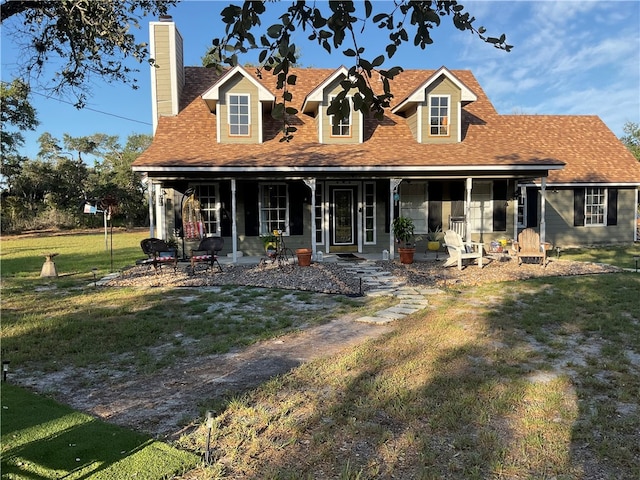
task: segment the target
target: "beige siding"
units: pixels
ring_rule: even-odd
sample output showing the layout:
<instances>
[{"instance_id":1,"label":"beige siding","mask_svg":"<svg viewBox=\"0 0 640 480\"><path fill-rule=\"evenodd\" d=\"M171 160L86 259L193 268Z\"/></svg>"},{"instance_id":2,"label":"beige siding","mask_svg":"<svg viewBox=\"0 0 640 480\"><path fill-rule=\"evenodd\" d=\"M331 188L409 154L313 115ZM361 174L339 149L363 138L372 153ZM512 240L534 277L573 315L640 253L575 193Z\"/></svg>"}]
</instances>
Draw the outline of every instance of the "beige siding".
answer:
<instances>
[{"instance_id":1,"label":"beige siding","mask_svg":"<svg viewBox=\"0 0 640 480\"><path fill-rule=\"evenodd\" d=\"M574 196L573 189L560 189L556 192L547 189L546 200L546 240L550 242L555 246L564 247L581 245L619 243L628 243L633 242L635 215L635 189L618 189L617 225L609 226L574 226L573 215Z\"/></svg>"},{"instance_id":2,"label":"beige siding","mask_svg":"<svg viewBox=\"0 0 640 480\"><path fill-rule=\"evenodd\" d=\"M331 118L326 112L331 98L342 90L339 84L342 78L332 84L325 90L321 107L322 113L322 134L321 143L330 144L349 144L360 143L360 132L362 127L361 116L359 112L351 111L351 136L347 137L337 137L331 135ZM349 93L355 93L356 90L353 90Z\"/></svg>"},{"instance_id":3,"label":"beige siding","mask_svg":"<svg viewBox=\"0 0 640 480\"><path fill-rule=\"evenodd\" d=\"M172 108L171 75L170 59L169 24L165 25L154 25L155 43L155 62L157 66L155 70L155 82L157 110L158 116L169 115L173 115Z\"/></svg>"},{"instance_id":4,"label":"beige siding","mask_svg":"<svg viewBox=\"0 0 640 480\"><path fill-rule=\"evenodd\" d=\"M261 112L260 105L258 98L258 89L252 82L240 74L236 74L233 78L228 80L220 90L220 95L217 115L220 123L220 143L254 144L260 142L260 133L259 129ZM227 94L250 94L250 127L248 136L233 136L229 135Z\"/></svg>"},{"instance_id":5,"label":"beige siding","mask_svg":"<svg viewBox=\"0 0 640 480\"><path fill-rule=\"evenodd\" d=\"M419 137L418 132L418 111L416 105L412 105L406 112L406 121L409 128L415 139L418 140Z\"/></svg>"},{"instance_id":6,"label":"beige siding","mask_svg":"<svg viewBox=\"0 0 640 480\"><path fill-rule=\"evenodd\" d=\"M426 93L428 99L423 103L422 114L422 143L455 143L459 141L458 134L458 125L460 121L458 107L461 101L461 92L459 88L446 77L442 78L434 82L430 86ZM431 136L430 131L429 117L430 113L428 95L449 95L450 99L449 110L450 120L449 136Z\"/></svg>"},{"instance_id":7,"label":"beige siding","mask_svg":"<svg viewBox=\"0 0 640 480\"><path fill-rule=\"evenodd\" d=\"M184 72L183 44L183 39L179 32L176 30L175 34L176 50L175 54L176 56L176 69L177 89L178 99L180 99L182 95L183 87L185 83Z\"/></svg>"}]
</instances>

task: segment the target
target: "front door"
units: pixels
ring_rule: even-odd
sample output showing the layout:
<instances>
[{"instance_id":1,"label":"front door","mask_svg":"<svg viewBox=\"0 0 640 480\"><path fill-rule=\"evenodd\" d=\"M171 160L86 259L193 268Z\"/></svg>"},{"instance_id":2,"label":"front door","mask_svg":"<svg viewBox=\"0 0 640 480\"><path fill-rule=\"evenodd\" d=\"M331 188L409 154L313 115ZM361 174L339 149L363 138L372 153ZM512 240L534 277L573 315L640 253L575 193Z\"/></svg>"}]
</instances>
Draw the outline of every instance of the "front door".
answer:
<instances>
[{"instance_id":1,"label":"front door","mask_svg":"<svg viewBox=\"0 0 640 480\"><path fill-rule=\"evenodd\" d=\"M357 198L355 186L335 186L330 189L331 200L330 225L330 244L333 251L357 251Z\"/></svg>"}]
</instances>

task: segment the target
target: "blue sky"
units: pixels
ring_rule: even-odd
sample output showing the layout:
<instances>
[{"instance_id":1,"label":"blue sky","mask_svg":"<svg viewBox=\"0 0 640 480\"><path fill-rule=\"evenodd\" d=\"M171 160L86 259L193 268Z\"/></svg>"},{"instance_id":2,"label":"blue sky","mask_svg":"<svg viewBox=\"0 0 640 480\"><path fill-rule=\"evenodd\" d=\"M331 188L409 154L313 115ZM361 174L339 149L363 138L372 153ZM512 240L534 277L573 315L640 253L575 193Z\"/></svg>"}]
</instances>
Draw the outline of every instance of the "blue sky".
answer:
<instances>
[{"instance_id":1,"label":"blue sky","mask_svg":"<svg viewBox=\"0 0 640 480\"><path fill-rule=\"evenodd\" d=\"M507 42L515 46L511 53L506 53L483 43L470 33L457 31L446 17L433 32L434 43L424 51L409 44L403 46L385 67L400 65L406 68L436 69L443 65L451 69L471 69L499 113L598 115L618 137L622 136L625 122L640 123L640 1L602 1L462 1L476 19L475 26L485 26L490 34L507 34ZM88 109L79 111L70 105L41 95L42 89L35 87L32 101L41 123L36 132L27 133L23 154L34 158L38 150L36 140L45 131L60 139L64 133L80 136L99 132L119 136L122 143L132 133L151 133L151 105L148 67L143 63L137 76L141 88L134 91L129 86L92 83ZM229 1L191 1L182 2L170 11L184 39L186 65L199 65L212 39L222 34L224 28L218 13ZM335 68L349 61L337 51L330 55L307 40L304 33L295 41L300 47L302 66ZM365 58L371 59L384 52L385 34L372 24L367 24L361 43L365 48ZM2 29L2 81L10 81L18 52L8 36L10 25ZM135 33L141 41L148 41L148 22ZM376 1L373 11L384 11L392 2ZM241 57L241 62L255 61L255 56ZM269 4L270 11L281 7Z\"/></svg>"}]
</instances>

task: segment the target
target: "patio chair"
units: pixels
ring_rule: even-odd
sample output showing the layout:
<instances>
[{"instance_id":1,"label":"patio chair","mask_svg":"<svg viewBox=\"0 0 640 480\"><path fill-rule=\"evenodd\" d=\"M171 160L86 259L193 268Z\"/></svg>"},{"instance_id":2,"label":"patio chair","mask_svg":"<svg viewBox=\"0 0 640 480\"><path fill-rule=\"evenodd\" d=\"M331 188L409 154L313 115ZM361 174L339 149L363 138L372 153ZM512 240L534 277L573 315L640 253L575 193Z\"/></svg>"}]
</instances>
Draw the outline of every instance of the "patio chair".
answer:
<instances>
[{"instance_id":1,"label":"patio chair","mask_svg":"<svg viewBox=\"0 0 640 480\"><path fill-rule=\"evenodd\" d=\"M461 236L456 232L452 230L447 230L445 233L444 242L449 254L449 258L442 266L447 267L454 265L457 265L459 270L462 270L464 261L469 260L477 259L477 263L480 269L483 265L483 243L474 242L464 243Z\"/></svg>"},{"instance_id":2,"label":"patio chair","mask_svg":"<svg viewBox=\"0 0 640 480\"><path fill-rule=\"evenodd\" d=\"M218 253L223 249L224 243L224 239L220 237L207 237L202 239L197 249L191 251L190 259L191 263L192 274L195 274L195 266L199 263L207 263L207 269L210 267L212 271L215 264L221 273L223 271L218 259Z\"/></svg>"},{"instance_id":3,"label":"patio chair","mask_svg":"<svg viewBox=\"0 0 640 480\"><path fill-rule=\"evenodd\" d=\"M147 255L147 258L135 262L139 265L144 265L153 266L157 274L164 264L168 264L173 266L175 272L177 269L177 262L178 262L176 249L168 245L164 240L156 238L148 238L142 240L140 243L142 251Z\"/></svg>"},{"instance_id":4,"label":"patio chair","mask_svg":"<svg viewBox=\"0 0 640 480\"><path fill-rule=\"evenodd\" d=\"M528 228L521 231L518 236L518 240L513 243L513 248L518 261L518 265L522 264L524 259L539 259L543 267L546 267L546 255L547 245L540 242L539 234L533 228Z\"/></svg>"}]
</instances>

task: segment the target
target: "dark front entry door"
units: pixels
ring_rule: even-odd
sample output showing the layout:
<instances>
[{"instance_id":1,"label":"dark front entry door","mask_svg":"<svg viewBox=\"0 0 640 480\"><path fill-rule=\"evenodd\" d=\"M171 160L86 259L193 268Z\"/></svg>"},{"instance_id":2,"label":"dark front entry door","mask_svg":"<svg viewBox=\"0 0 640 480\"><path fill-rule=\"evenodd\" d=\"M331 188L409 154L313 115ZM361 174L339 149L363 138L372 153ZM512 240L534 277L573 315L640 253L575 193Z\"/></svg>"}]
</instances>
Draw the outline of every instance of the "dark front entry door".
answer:
<instances>
[{"instance_id":1,"label":"dark front entry door","mask_svg":"<svg viewBox=\"0 0 640 480\"><path fill-rule=\"evenodd\" d=\"M331 202L330 239L330 245L333 247L352 248L357 245L357 217L356 210L357 202L356 187L352 186L338 186L330 188Z\"/></svg>"}]
</instances>

